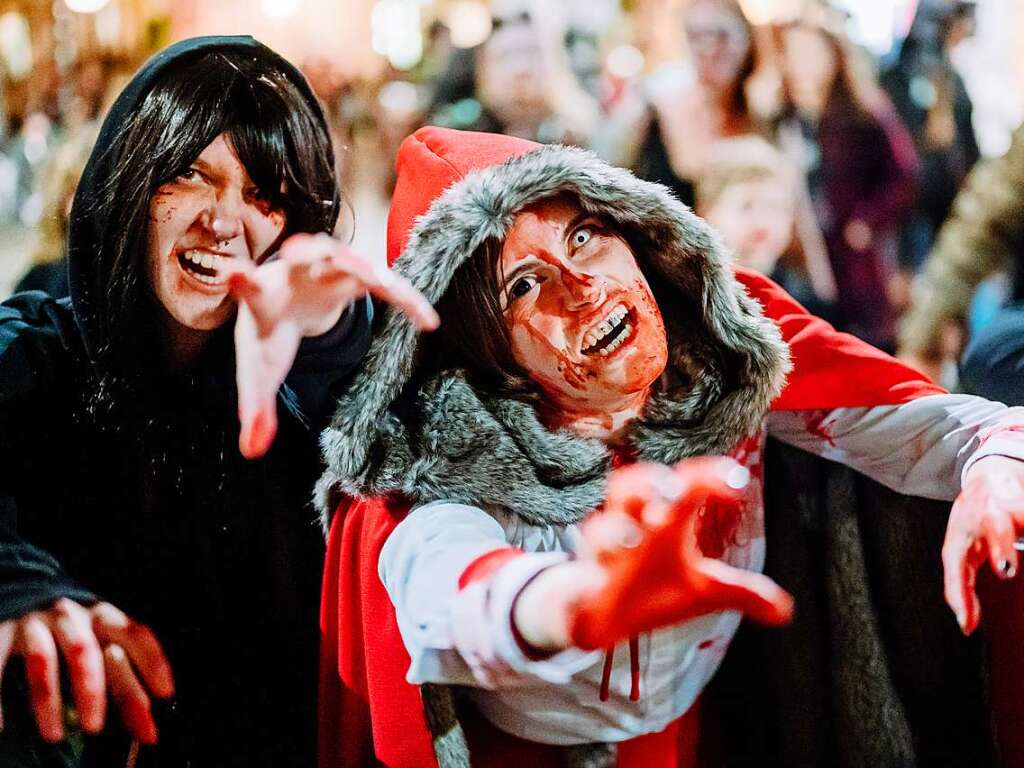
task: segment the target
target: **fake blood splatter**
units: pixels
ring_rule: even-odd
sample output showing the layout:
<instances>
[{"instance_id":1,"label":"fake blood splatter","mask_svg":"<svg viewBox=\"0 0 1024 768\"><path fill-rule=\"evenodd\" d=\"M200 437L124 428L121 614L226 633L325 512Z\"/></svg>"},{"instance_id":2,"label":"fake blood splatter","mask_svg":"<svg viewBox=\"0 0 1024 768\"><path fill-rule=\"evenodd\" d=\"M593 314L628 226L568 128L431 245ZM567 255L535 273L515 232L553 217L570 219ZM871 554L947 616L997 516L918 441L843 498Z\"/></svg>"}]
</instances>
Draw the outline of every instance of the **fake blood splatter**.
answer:
<instances>
[{"instance_id":1,"label":"fake blood splatter","mask_svg":"<svg viewBox=\"0 0 1024 768\"><path fill-rule=\"evenodd\" d=\"M836 446L832 436L824 422L829 414L829 410L813 410L809 411L801 412L808 433L831 446Z\"/></svg>"},{"instance_id":2,"label":"fake blood splatter","mask_svg":"<svg viewBox=\"0 0 1024 768\"><path fill-rule=\"evenodd\" d=\"M710 558L721 559L729 548L739 545L744 534L744 523L750 521L748 499L738 504L724 504L712 502L705 505L699 514L696 529L698 546L703 555ZM747 438L728 454L749 470L752 478L759 487L763 474L761 434Z\"/></svg>"}]
</instances>

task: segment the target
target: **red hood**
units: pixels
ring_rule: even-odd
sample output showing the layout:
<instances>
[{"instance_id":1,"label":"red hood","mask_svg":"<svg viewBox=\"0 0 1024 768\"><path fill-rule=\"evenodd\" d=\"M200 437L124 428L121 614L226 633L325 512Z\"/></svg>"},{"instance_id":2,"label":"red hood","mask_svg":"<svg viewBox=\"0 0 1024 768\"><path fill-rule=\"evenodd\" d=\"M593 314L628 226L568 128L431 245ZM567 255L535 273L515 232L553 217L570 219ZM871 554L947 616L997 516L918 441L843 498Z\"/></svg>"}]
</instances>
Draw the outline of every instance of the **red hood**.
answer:
<instances>
[{"instance_id":1,"label":"red hood","mask_svg":"<svg viewBox=\"0 0 1024 768\"><path fill-rule=\"evenodd\" d=\"M391 266L406 247L416 219L426 213L434 201L449 187L471 172L493 166L542 146L534 142L507 136L485 133L460 131L444 128L430 126L419 129L401 143L396 163L397 180L392 199L387 228L387 260Z\"/></svg>"}]
</instances>

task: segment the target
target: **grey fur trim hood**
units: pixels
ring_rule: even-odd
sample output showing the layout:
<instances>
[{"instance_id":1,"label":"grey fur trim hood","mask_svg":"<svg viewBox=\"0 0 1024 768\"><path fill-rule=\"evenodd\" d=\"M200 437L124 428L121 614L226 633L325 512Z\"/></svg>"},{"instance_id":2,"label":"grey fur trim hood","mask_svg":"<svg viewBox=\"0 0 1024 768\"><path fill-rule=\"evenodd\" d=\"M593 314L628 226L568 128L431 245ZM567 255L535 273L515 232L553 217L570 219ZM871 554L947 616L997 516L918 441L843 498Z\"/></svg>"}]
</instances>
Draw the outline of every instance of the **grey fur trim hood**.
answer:
<instances>
[{"instance_id":1,"label":"grey fur trim hood","mask_svg":"<svg viewBox=\"0 0 1024 768\"><path fill-rule=\"evenodd\" d=\"M583 150L560 146L543 146L508 137L427 127L404 140L398 156L398 179L388 226L389 261L434 303L443 296L458 268L488 239L502 240L517 213L527 204L562 193L572 193L586 211L606 219L625 235L645 273L656 273L671 290L672 306L659 298L668 333L670 374L681 384L655 393L627 437L637 458L671 464L689 456L725 453L759 428L789 369L789 352L777 328L733 276L726 248L708 226L660 185L643 181ZM419 340L417 331L400 313L388 309L377 326L371 347L321 439L327 468L317 487L317 502L326 523L340 495L362 498L400 493L417 503L448 499L513 514L532 525L577 523L601 502L611 454L601 442L543 426L532 404L475 389L461 370L444 370L427 379L416 394L416 422L401 418L392 407L412 377Z\"/></svg>"}]
</instances>

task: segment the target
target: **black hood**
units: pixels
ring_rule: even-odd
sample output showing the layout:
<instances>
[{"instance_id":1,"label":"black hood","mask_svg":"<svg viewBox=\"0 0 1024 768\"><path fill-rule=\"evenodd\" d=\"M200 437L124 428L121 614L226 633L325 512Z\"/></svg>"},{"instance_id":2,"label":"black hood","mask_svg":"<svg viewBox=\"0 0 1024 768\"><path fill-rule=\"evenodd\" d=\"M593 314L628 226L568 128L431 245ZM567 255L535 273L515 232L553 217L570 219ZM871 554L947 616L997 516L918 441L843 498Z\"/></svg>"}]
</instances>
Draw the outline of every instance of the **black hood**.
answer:
<instances>
[{"instance_id":1,"label":"black hood","mask_svg":"<svg viewBox=\"0 0 1024 768\"><path fill-rule=\"evenodd\" d=\"M94 149L84 170L76 192L70 218L68 249L69 286L73 312L88 355L93 360L106 341L97 313L102 305L95 295L95 270L101 261L100 254L107 222L95 213L98 191L111 181L117 159L115 153L106 151L113 145L137 112L152 88L167 72L201 55L217 52L243 52L265 61L282 72L308 101L313 112L327 132L327 124L320 105L304 76L289 62L266 46L249 36L205 36L187 39L174 44L156 54L143 65L117 98L102 124ZM337 217L340 206L340 190L335 186L332 223Z\"/></svg>"}]
</instances>

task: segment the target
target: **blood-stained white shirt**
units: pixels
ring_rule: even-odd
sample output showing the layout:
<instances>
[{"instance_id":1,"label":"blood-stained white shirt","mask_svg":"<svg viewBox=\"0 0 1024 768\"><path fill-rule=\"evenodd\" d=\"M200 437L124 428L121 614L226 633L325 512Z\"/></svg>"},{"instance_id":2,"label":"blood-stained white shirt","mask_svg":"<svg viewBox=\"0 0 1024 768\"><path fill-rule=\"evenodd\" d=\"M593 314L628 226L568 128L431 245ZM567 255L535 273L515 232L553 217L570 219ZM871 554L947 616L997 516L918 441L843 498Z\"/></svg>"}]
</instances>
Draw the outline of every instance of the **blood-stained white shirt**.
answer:
<instances>
[{"instance_id":1,"label":"blood-stained white shirt","mask_svg":"<svg viewBox=\"0 0 1024 768\"><path fill-rule=\"evenodd\" d=\"M537 742L563 745L598 741L615 742L661 730L688 710L718 667L740 623L740 614L722 611L639 637L640 697L631 702L630 649L624 642L614 649L608 700L600 700L605 654L570 649L538 661L525 656L511 628L512 603L525 584L542 569L567 559L579 546L579 526L531 526L510 515L441 500L415 508L396 528L382 549L378 572L395 606L400 633L411 658L408 681L467 685L480 712L502 730ZM900 492L951 501L958 494L965 471L985 455L1002 455L1024 460L1024 411L965 395L932 395L897 406L770 413L763 430L784 442L847 465ZM764 432L735 449L733 454L754 476L741 525L725 545L723 561L755 572L763 569L765 550L761 477ZM459 589L460 575L480 556L511 546L528 553L506 562L492 576Z\"/></svg>"}]
</instances>

